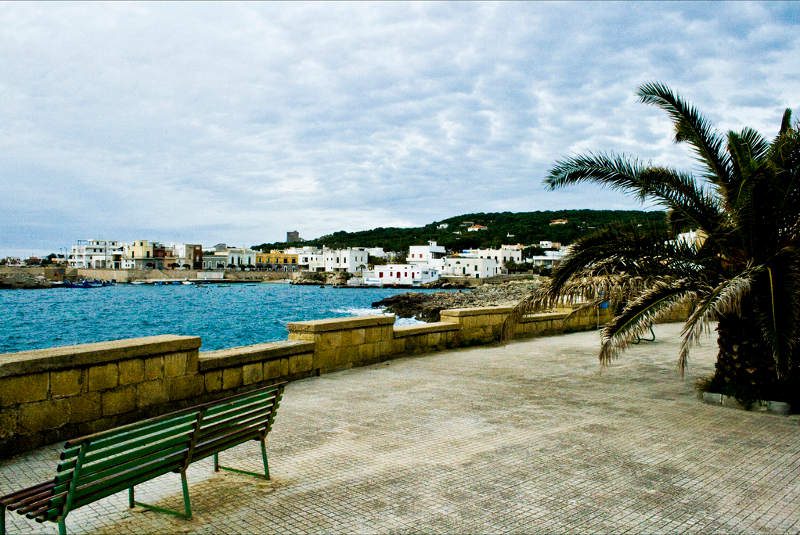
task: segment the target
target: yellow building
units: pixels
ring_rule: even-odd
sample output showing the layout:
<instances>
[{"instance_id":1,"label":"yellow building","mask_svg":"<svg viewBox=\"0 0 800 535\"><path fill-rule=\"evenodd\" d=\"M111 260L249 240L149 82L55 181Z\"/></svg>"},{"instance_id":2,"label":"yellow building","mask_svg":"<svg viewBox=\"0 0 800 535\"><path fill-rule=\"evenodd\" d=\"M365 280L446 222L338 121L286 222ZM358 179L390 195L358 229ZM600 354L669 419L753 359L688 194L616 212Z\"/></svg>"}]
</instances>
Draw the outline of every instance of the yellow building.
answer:
<instances>
[{"instance_id":1,"label":"yellow building","mask_svg":"<svg viewBox=\"0 0 800 535\"><path fill-rule=\"evenodd\" d=\"M277 250L273 250L268 253L260 252L256 253L256 266L259 268L264 268L274 270L293 271L297 269L298 259L298 254L287 254Z\"/></svg>"}]
</instances>

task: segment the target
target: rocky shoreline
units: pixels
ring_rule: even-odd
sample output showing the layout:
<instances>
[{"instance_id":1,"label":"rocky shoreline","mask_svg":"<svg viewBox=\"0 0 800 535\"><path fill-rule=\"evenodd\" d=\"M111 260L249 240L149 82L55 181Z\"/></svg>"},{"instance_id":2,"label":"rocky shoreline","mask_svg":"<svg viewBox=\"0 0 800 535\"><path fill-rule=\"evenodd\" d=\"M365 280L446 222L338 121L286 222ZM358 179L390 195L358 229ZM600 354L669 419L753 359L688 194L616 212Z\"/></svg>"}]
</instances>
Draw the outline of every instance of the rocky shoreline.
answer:
<instances>
[{"instance_id":1,"label":"rocky shoreline","mask_svg":"<svg viewBox=\"0 0 800 535\"><path fill-rule=\"evenodd\" d=\"M478 286L471 290L460 290L456 292L442 292L428 293L410 292L389 297L372 303L372 307L382 307L402 318L413 318L426 322L433 322L440 321L440 311L455 308L483 307L488 306L514 306L538 287L541 283L538 277L530 280L512 281L496 284L485 284Z\"/></svg>"}]
</instances>

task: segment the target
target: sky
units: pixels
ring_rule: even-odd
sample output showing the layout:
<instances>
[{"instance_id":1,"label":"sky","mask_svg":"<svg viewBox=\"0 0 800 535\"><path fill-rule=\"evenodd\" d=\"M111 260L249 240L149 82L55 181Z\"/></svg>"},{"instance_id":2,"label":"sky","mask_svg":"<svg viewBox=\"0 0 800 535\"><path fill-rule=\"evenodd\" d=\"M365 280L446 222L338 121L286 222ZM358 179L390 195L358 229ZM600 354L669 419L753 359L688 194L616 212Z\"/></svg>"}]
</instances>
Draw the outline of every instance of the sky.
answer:
<instances>
[{"instance_id":1,"label":"sky","mask_svg":"<svg viewBox=\"0 0 800 535\"><path fill-rule=\"evenodd\" d=\"M284 240L290 229L309 239L340 230L354 231L383 226L417 226L465 213L579 208L642 209L635 199L589 185L548 192L541 181L558 159L590 151L614 151L689 170L695 165L687 148L673 144L671 124L664 112L638 102L635 93L642 82L663 81L697 106L722 131L750 126L772 138L785 107L800 108L800 3L553 3L403 3L10 3L0 7L0 256L55 253L83 238L245 245Z\"/></svg>"}]
</instances>

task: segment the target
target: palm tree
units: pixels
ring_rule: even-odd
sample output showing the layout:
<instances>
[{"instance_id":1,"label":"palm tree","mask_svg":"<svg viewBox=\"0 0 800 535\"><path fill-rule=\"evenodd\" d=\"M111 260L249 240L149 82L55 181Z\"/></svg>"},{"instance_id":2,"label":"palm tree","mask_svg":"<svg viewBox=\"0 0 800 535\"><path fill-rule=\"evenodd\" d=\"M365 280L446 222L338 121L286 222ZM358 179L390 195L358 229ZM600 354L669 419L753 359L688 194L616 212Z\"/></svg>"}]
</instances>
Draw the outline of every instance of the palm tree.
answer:
<instances>
[{"instance_id":1,"label":"palm tree","mask_svg":"<svg viewBox=\"0 0 800 535\"><path fill-rule=\"evenodd\" d=\"M565 302L592 305L609 299L617 314L603 330L600 360L605 365L647 330L649 325L680 307L688 307L689 315L682 332L679 366L682 373L692 344L716 322L719 351L714 374L703 387L735 397L746 404L758 399L800 402L800 132L799 124L791 125L791 109L785 111L778 135L771 142L750 127L721 136L697 110L662 83L647 83L638 89L641 102L655 105L667 112L675 126L675 143L688 143L702 169L698 176L668 167L656 166L625 155L594 153L566 158L556 163L544 182L551 189L587 182L597 183L664 206L669 230L643 227L610 227L578 240L546 285L519 305L509 325L531 310ZM675 239L680 230L696 229L697 240Z\"/></svg>"}]
</instances>

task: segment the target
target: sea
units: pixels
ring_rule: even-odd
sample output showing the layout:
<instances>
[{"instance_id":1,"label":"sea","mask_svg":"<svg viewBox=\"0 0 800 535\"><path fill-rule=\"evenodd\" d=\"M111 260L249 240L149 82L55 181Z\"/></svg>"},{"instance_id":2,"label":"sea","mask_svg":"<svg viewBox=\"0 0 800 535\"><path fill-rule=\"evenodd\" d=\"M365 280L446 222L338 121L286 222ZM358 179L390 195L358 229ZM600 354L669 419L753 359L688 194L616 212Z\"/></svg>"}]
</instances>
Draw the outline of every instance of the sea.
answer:
<instances>
[{"instance_id":1,"label":"sea","mask_svg":"<svg viewBox=\"0 0 800 535\"><path fill-rule=\"evenodd\" d=\"M287 339L288 333L287 324L291 322L336 317L382 314L383 310L371 307L371 303L409 290L381 288L341 288L268 283L238 283L232 284L183 285L120 285L83 289L58 288L34 290L0 290L0 354L59 346L164 334L192 335L202 337L202 350L213 350ZM415 323L413 319L398 319L398 323Z\"/></svg>"}]
</instances>

